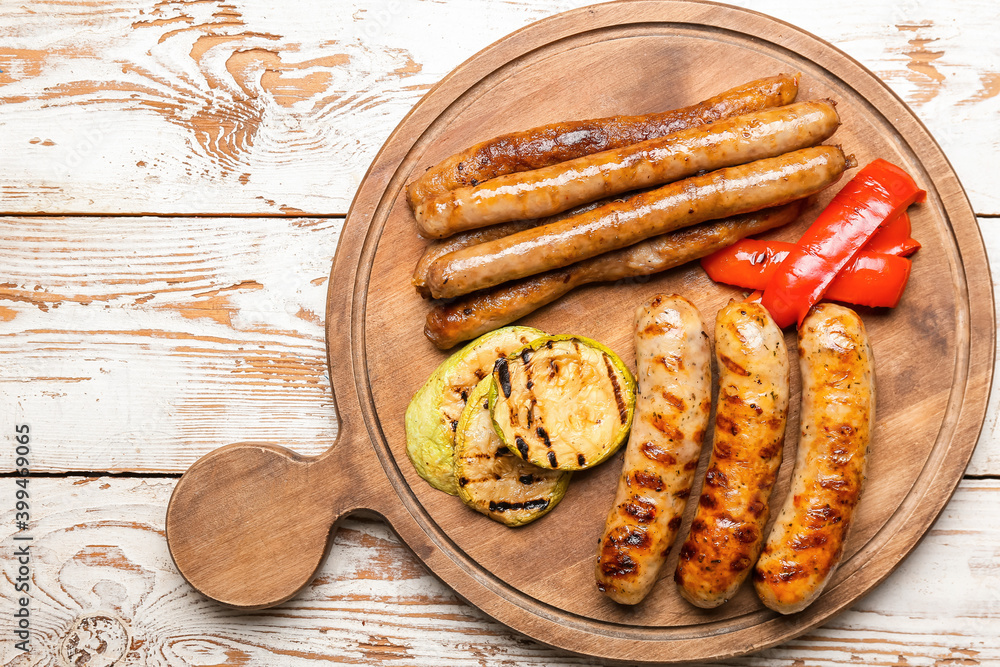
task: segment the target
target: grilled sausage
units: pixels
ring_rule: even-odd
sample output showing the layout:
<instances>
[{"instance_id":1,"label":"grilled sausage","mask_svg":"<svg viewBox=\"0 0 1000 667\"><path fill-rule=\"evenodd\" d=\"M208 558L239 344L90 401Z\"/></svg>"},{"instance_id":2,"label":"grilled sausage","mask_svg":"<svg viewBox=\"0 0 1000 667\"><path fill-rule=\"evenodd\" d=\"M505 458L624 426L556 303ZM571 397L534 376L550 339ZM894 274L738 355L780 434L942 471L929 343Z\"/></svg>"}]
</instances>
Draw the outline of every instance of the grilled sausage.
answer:
<instances>
[{"instance_id":1,"label":"grilled sausage","mask_svg":"<svg viewBox=\"0 0 1000 667\"><path fill-rule=\"evenodd\" d=\"M475 145L448 158L430 169L407 187L407 194L411 207L432 196L463 186L473 185L506 174L540 168L582 156L631 144L722 119L792 102L797 94L798 76L783 75L761 79L733 88L693 106L659 113L635 116L616 116L598 119L557 123L502 135Z\"/></svg>"},{"instance_id":2,"label":"grilled sausage","mask_svg":"<svg viewBox=\"0 0 1000 667\"><path fill-rule=\"evenodd\" d=\"M837 146L817 146L692 177L623 200L609 203L587 212L486 243L452 252L436 260L431 266L427 280L432 295L438 298L454 297L507 281L561 267L671 231L705 221L758 210L808 196L832 184L852 164Z\"/></svg>"},{"instance_id":3,"label":"grilled sausage","mask_svg":"<svg viewBox=\"0 0 1000 667\"><path fill-rule=\"evenodd\" d=\"M734 243L742 238L787 224L798 216L802 202L798 201L786 205L716 221L711 221L669 233L559 269L508 283L472 294L449 303L435 306L428 314L424 330L425 335L440 349L445 349L512 322L546 305L579 286L590 283L640 277L667 270L702 257Z\"/></svg>"},{"instance_id":4,"label":"grilled sausage","mask_svg":"<svg viewBox=\"0 0 1000 667\"><path fill-rule=\"evenodd\" d=\"M819 100L799 103L722 120L707 126L692 128L617 149L578 158L540 169L501 176L476 186L461 187L418 203L413 210L422 235L433 238L442 238L458 232L504 222L554 215L584 203L638 189L661 185L696 173L744 163L815 145L830 137L839 125L839 118L832 102Z\"/></svg>"},{"instance_id":5,"label":"grilled sausage","mask_svg":"<svg viewBox=\"0 0 1000 667\"><path fill-rule=\"evenodd\" d=\"M611 200L603 200L589 203L547 218L513 221L459 233L449 238L430 242L425 249L414 270L412 282L418 293L425 298L432 298L426 281L430 266L440 257L460 249L487 242L558 220L596 208Z\"/></svg>"},{"instance_id":6,"label":"grilled sausage","mask_svg":"<svg viewBox=\"0 0 1000 667\"><path fill-rule=\"evenodd\" d=\"M800 437L791 486L754 571L754 584L759 596L766 606L785 615L802 610L817 598L833 574L843 553L844 545L861 492L865 474L868 447L875 418L875 386L873 360L863 323L857 314L842 306L826 303L813 308L800 327L798 340L802 386Z\"/></svg>"},{"instance_id":7,"label":"grilled sausage","mask_svg":"<svg viewBox=\"0 0 1000 667\"><path fill-rule=\"evenodd\" d=\"M659 295L637 309L635 340L639 394L617 493L600 542L596 570L597 587L615 601L624 604L635 604L641 601L655 584L660 569L676 536L698 462L711 406L711 374L710 343L700 314L693 304L677 295Z\"/></svg>"},{"instance_id":8,"label":"grilled sausage","mask_svg":"<svg viewBox=\"0 0 1000 667\"><path fill-rule=\"evenodd\" d=\"M426 247L414 270L412 282L418 293L425 298L430 298L431 294L426 284L427 274L432 263L439 258L454 251L497 239L543 224L543 220L521 220L463 232L446 239L432 242Z\"/></svg>"},{"instance_id":9,"label":"grilled sausage","mask_svg":"<svg viewBox=\"0 0 1000 667\"><path fill-rule=\"evenodd\" d=\"M733 596L750 573L763 545L764 531L768 516L768 502L782 457L789 395L789 362L783 335L764 307L757 303L737 302L733 300L718 313L715 329L715 352L719 375L719 384L713 448L699 499L699 504L687 538L680 551L675 577L681 595L696 606L706 608L719 606Z\"/></svg>"}]
</instances>

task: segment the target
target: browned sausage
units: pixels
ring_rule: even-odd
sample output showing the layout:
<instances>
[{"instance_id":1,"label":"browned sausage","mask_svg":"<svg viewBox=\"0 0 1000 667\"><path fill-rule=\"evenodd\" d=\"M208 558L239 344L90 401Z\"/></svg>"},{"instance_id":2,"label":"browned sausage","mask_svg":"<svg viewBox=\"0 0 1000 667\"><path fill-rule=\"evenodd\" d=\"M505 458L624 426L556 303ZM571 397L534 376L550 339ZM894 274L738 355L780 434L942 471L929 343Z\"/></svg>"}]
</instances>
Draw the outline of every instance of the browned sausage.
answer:
<instances>
[{"instance_id":1,"label":"browned sausage","mask_svg":"<svg viewBox=\"0 0 1000 667\"><path fill-rule=\"evenodd\" d=\"M624 147L578 158L539 169L501 176L476 186L461 187L417 203L413 210L422 235L432 238L442 238L458 232L513 220L530 219L553 215L584 203L638 189L657 186L698 173L749 162L818 144L832 135L841 122L832 102L817 99L721 120L706 126L692 128Z\"/></svg>"},{"instance_id":2,"label":"browned sausage","mask_svg":"<svg viewBox=\"0 0 1000 667\"><path fill-rule=\"evenodd\" d=\"M803 321L798 338L800 367L802 377L800 435L792 483L754 572L755 589L766 606L785 615L801 611L818 597L838 566L852 519L861 494L866 469L867 453L875 418L875 389L874 364L863 322L855 312L839 305L824 303L814 307Z\"/></svg>"},{"instance_id":3,"label":"browned sausage","mask_svg":"<svg viewBox=\"0 0 1000 667\"><path fill-rule=\"evenodd\" d=\"M440 257L460 249L501 238L505 236L544 224L544 220L523 220L514 221L459 233L449 238L429 243L418 261L413 273L412 282L418 293L425 298L430 298L431 294L426 284L426 278L431 264Z\"/></svg>"},{"instance_id":4,"label":"browned sausage","mask_svg":"<svg viewBox=\"0 0 1000 667\"><path fill-rule=\"evenodd\" d=\"M832 184L851 163L837 146L818 146L715 171L681 180L624 200L612 202L588 212L486 243L456 251L437 259L430 268L427 284L435 298L454 297L511 280L558 268L671 231L705 221L758 210L808 196Z\"/></svg>"},{"instance_id":5,"label":"browned sausage","mask_svg":"<svg viewBox=\"0 0 1000 667\"><path fill-rule=\"evenodd\" d=\"M637 309L635 317L635 345L639 394L636 400L635 414L617 490L598 549L596 576L598 588L612 599L623 604L638 604L652 588L679 529L700 454L711 407L711 346L700 313L692 303L679 295L659 295Z\"/></svg>"},{"instance_id":6,"label":"browned sausage","mask_svg":"<svg viewBox=\"0 0 1000 667\"><path fill-rule=\"evenodd\" d=\"M514 221L459 233L449 238L430 242L415 267L412 282L418 293L425 298L431 298L430 290L425 283L430 267L438 258L457 250L504 237L523 230L529 229L573 215L596 208L610 200L603 200L583 205L557 215L546 218Z\"/></svg>"},{"instance_id":7,"label":"browned sausage","mask_svg":"<svg viewBox=\"0 0 1000 667\"><path fill-rule=\"evenodd\" d=\"M679 556L675 577L681 595L695 606L706 608L719 606L733 596L751 571L763 544L770 495L782 457L789 393L789 361L783 334L764 307L757 303L741 303L733 300L718 313L715 328L715 352L718 368L718 395L712 452L701 491L697 511Z\"/></svg>"},{"instance_id":8,"label":"browned sausage","mask_svg":"<svg viewBox=\"0 0 1000 667\"><path fill-rule=\"evenodd\" d=\"M616 116L599 119L556 123L502 135L475 145L448 158L430 169L408 186L408 197L411 207L430 197L458 187L476 184L501 175L543 167L582 156L631 144L721 119L793 102L798 88L798 77L783 75L761 79L733 88L693 106L665 112L635 116Z\"/></svg>"},{"instance_id":9,"label":"browned sausage","mask_svg":"<svg viewBox=\"0 0 1000 667\"><path fill-rule=\"evenodd\" d=\"M787 224L797 217L801 208L801 200L786 205L716 221L708 222L672 232L559 269L508 283L464 297L450 303L436 306L428 314L424 333L438 348L445 349L512 322L555 300L575 288L588 283L639 277L667 270L702 257L734 243L742 238Z\"/></svg>"}]
</instances>

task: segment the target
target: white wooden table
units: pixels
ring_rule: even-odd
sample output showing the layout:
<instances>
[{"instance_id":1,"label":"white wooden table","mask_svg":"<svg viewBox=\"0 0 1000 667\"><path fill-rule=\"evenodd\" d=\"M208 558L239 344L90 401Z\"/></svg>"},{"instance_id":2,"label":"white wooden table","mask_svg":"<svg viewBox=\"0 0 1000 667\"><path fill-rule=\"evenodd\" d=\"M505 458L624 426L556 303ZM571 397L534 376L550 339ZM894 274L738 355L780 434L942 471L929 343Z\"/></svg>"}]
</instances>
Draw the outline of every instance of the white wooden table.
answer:
<instances>
[{"instance_id":1,"label":"white wooden table","mask_svg":"<svg viewBox=\"0 0 1000 667\"><path fill-rule=\"evenodd\" d=\"M198 457L223 444L249 439L278 442L307 455L326 450L338 432L326 369L323 323L327 277L344 215L370 161L403 114L444 74L487 44L537 19L587 3L582 0L343 1L291 0L3 0L0 5L0 468L0 663L7 665L304 665L326 663L417 665L594 665L520 637L467 605L425 571L382 523L348 520L318 578L304 593L277 609L248 613L229 611L195 594L173 569L163 535L164 509L177 477ZM973 461L952 502L912 556L876 591L807 636L728 665L1000 665L1000 426L994 397ZM875 72L911 106L942 145L967 189L993 260L1000 261L1000 50L997 0L847 0L835 3L742 0L738 3L783 19L831 41ZM15 426L30 426L31 652L15 648L16 620Z\"/></svg>"}]
</instances>

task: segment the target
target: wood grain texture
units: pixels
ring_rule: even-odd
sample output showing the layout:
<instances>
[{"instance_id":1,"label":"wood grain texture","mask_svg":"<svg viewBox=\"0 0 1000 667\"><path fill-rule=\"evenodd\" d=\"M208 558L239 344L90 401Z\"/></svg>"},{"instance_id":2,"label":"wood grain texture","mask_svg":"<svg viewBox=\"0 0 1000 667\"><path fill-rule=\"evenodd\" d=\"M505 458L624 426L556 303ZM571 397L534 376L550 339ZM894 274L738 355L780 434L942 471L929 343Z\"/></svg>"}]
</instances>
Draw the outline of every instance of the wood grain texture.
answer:
<instances>
[{"instance_id":1,"label":"wood grain texture","mask_svg":"<svg viewBox=\"0 0 1000 667\"><path fill-rule=\"evenodd\" d=\"M315 664L406 665L415 667L574 666L609 664L549 649L513 632L470 607L426 571L382 522L350 519L338 530L330 556L311 585L299 597L274 609L252 612L230 611L197 595L172 567L163 537L163 511L175 480L103 478L33 479L30 486L36 502L31 530L34 540L32 608L35 651L19 658L8 641L0 642L0 664L22 667L52 667L75 636L92 660L85 664L81 650L71 654L71 665L240 665L266 667L296 667ZM749 657L707 664L751 667L838 667L844 665L994 665L1000 660L996 637L1000 632L1000 519L994 509L1000 501L1000 484L993 480L968 480L963 485L917 551L879 589L825 625L789 643ZM0 512L0 545L12 545L13 514L5 505ZM12 587L5 580L0 588L0 610L12 609ZM11 615L0 613L0 636L10 637ZM12 497L13 479L2 479L1 496ZM85 615L101 619L80 630L76 624ZM98 651L99 638L108 642L103 654ZM122 646L125 659L111 661Z\"/></svg>"},{"instance_id":2,"label":"wood grain texture","mask_svg":"<svg viewBox=\"0 0 1000 667\"><path fill-rule=\"evenodd\" d=\"M635 2L568 12L509 36L453 71L401 122L374 162L349 212L333 269L327 320L351 323L349 328L328 329L330 350L351 349L352 368L335 367L331 374L346 432L366 431L404 511L385 505L379 510L423 562L465 599L511 627L552 645L601 657L650 662L719 659L773 645L806 632L877 585L915 545L960 480L983 421L992 370L994 316L985 254L974 215L947 162L926 131L879 81L824 43L763 16L715 4ZM700 614L674 596L652 596L640 607L623 611L592 588L593 542L600 529L588 510L605 504L617 472L604 465L579 478L558 508L544 520L513 533L469 520L464 509L433 491L416 476L403 451L402 414L409 398L444 355L414 341L427 307L411 290L401 290L423 245L415 235L402 187L428 166L481 138L538 124L554 114L601 116L622 105L635 112L681 105L680 95L695 99L776 71L802 71L801 97L834 99L844 123L836 137L863 165L878 156L904 166L928 191L927 203L913 210L914 227L923 236L925 262L915 262L904 304L890 312L865 314L878 366L880 409L868 485L839 573L823 595L804 612L780 619L764 610L752 594L738 596L716 614ZM686 267L644 283L584 290L522 321L545 331L578 333L600 340L631 362L629 329L619 315L657 292L697 295L702 312L714 313L734 292L709 282L698 267ZM699 63L713 63L711 80L687 78L669 90L655 87L648 71L623 72L617 65L633 52L689 72ZM824 191L803 216L808 221L834 194ZM774 493L783 498L790 470L787 465ZM807 221L778 233L797 238ZM738 75L718 64L742 61ZM546 540L539 532L560 534L561 540Z\"/></svg>"},{"instance_id":3,"label":"wood grain texture","mask_svg":"<svg viewBox=\"0 0 1000 667\"><path fill-rule=\"evenodd\" d=\"M386 137L410 108L441 77L486 45L544 16L589 4L584 0L479 0L457 3L392 0L325 3L320 10L306 0L285 3L279 10L265 0L231 3L226 0L104 0L82 3L43 0L28 7L11 2L0 5L0 102L4 106L2 144L6 159L0 167L0 210L8 212L344 214L365 171ZM979 214L1000 214L1000 199L989 176L1000 169L1000 129L993 120L1000 109L1000 53L991 45L1000 23L992 0L963 2L961 25L950 0L906 0L895 2L788 3L781 0L740 0L734 3L776 16L831 41L883 78L926 122L957 169Z\"/></svg>"},{"instance_id":4,"label":"wood grain texture","mask_svg":"<svg viewBox=\"0 0 1000 667\"><path fill-rule=\"evenodd\" d=\"M530 22L586 3L581 0L359 1L329 3L320 11L304 0L276 7L264 2L117 0L0 5L0 212L296 214L296 210L343 215L377 149L404 114L436 81L477 50ZM327 277L341 223L340 219L40 218L5 217L0 219L0 401L4 433L25 420L44 434L35 440L37 471L87 470L180 472L201 455L230 442L253 439L281 442L304 454L319 454L337 437L321 330ZM37 481L51 538L39 561L41 651L25 659L0 640L0 664L54 665L64 638L114 651L131 632L125 664L217 664L302 665L334 661L358 664L471 665L602 665L551 651L489 620L427 573L384 524L349 518L314 586L278 610L245 614L226 611L192 593L169 562L162 535L164 508L174 481L112 479ZM991 180L997 168L1000 53L992 46L999 20L990 0L973 0L958 10L947 0L792 4L777 0L739 0L734 3L777 16L833 42L879 74L927 123L967 187L992 259L1000 254L999 201ZM882 587L825 625L779 647L725 665L994 664L1000 614L994 481L967 480L927 538ZM1000 397L995 389L970 474L1000 475ZM0 636L9 637L9 581L0 586ZM125 626L99 619L73 626L86 613L125 618ZM5 578L10 578L9 533L1 532Z\"/></svg>"},{"instance_id":5,"label":"wood grain texture","mask_svg":"<svg viewBox=\"0 0 1000 667\"><path fill-rule=\"evenodd\" d=\"M336 437L337 425L326 366L323 321L329 267L343 221L339 219L256 218L0 218L5 241L0 247L0 318L0 357L6 370L0 378L0 402L14 407L10 416L39 430L34 471L89 470L181 472L202 454L228 443L249 440L279 441L307 455L325 451Z\"/></svg>"},{"instance_id":6,"label":"wood grain texture","mask_svg":"<svg viewBox=\"0 0 1000 667\"><path fill-rule=\"evenodd\" d=\"M26 422L46 432L37 445L34 469L39 473L94 470L181 473L204 454L230 443L254 439L279 443L307 456L319 454L335 441L337 430L325 360L323 322L329 266L343 221L339 219L194 218L42 218L8 217L0 219L3 242L0 246L0 365L0 404L12 406L5 423ZM977 475L1000 475L1000 396L993 390L989 412L968 472ZM994 289L1000 276L1000 228L992 218L978 219L991 259ZM10 471L13 463L3 458L0 471Z\"/></svg>"}]
</instances>

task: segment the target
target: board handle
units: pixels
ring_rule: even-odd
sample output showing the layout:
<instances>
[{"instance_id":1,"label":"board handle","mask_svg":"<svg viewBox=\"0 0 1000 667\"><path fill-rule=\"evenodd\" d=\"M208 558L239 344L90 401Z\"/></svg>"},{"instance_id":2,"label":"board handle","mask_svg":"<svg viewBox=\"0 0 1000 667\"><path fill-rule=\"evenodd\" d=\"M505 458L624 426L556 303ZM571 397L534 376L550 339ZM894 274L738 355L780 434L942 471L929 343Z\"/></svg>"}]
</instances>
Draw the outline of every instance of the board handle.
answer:
<instances>
[{"instance_id":1,"label":"board handle","mask_svg":"<svg viewBox=\"0 0 1000 667\"><path fill-rule=\"evenodd\" d=\"M183 577L201 593L221 603L242 609L257 609L272 606L289 599L310 582L325 559L337 522L356 511L369 509L380 512L370 501L386 497L378 484L388 483L365 438L348 436L343 421L335 446L318 457L304 457L286 448L268 443L236 443L215 450L195 462L179 481L171 497L166 515L166 536L171 556Z\"/></svg>"}]
</instances>

